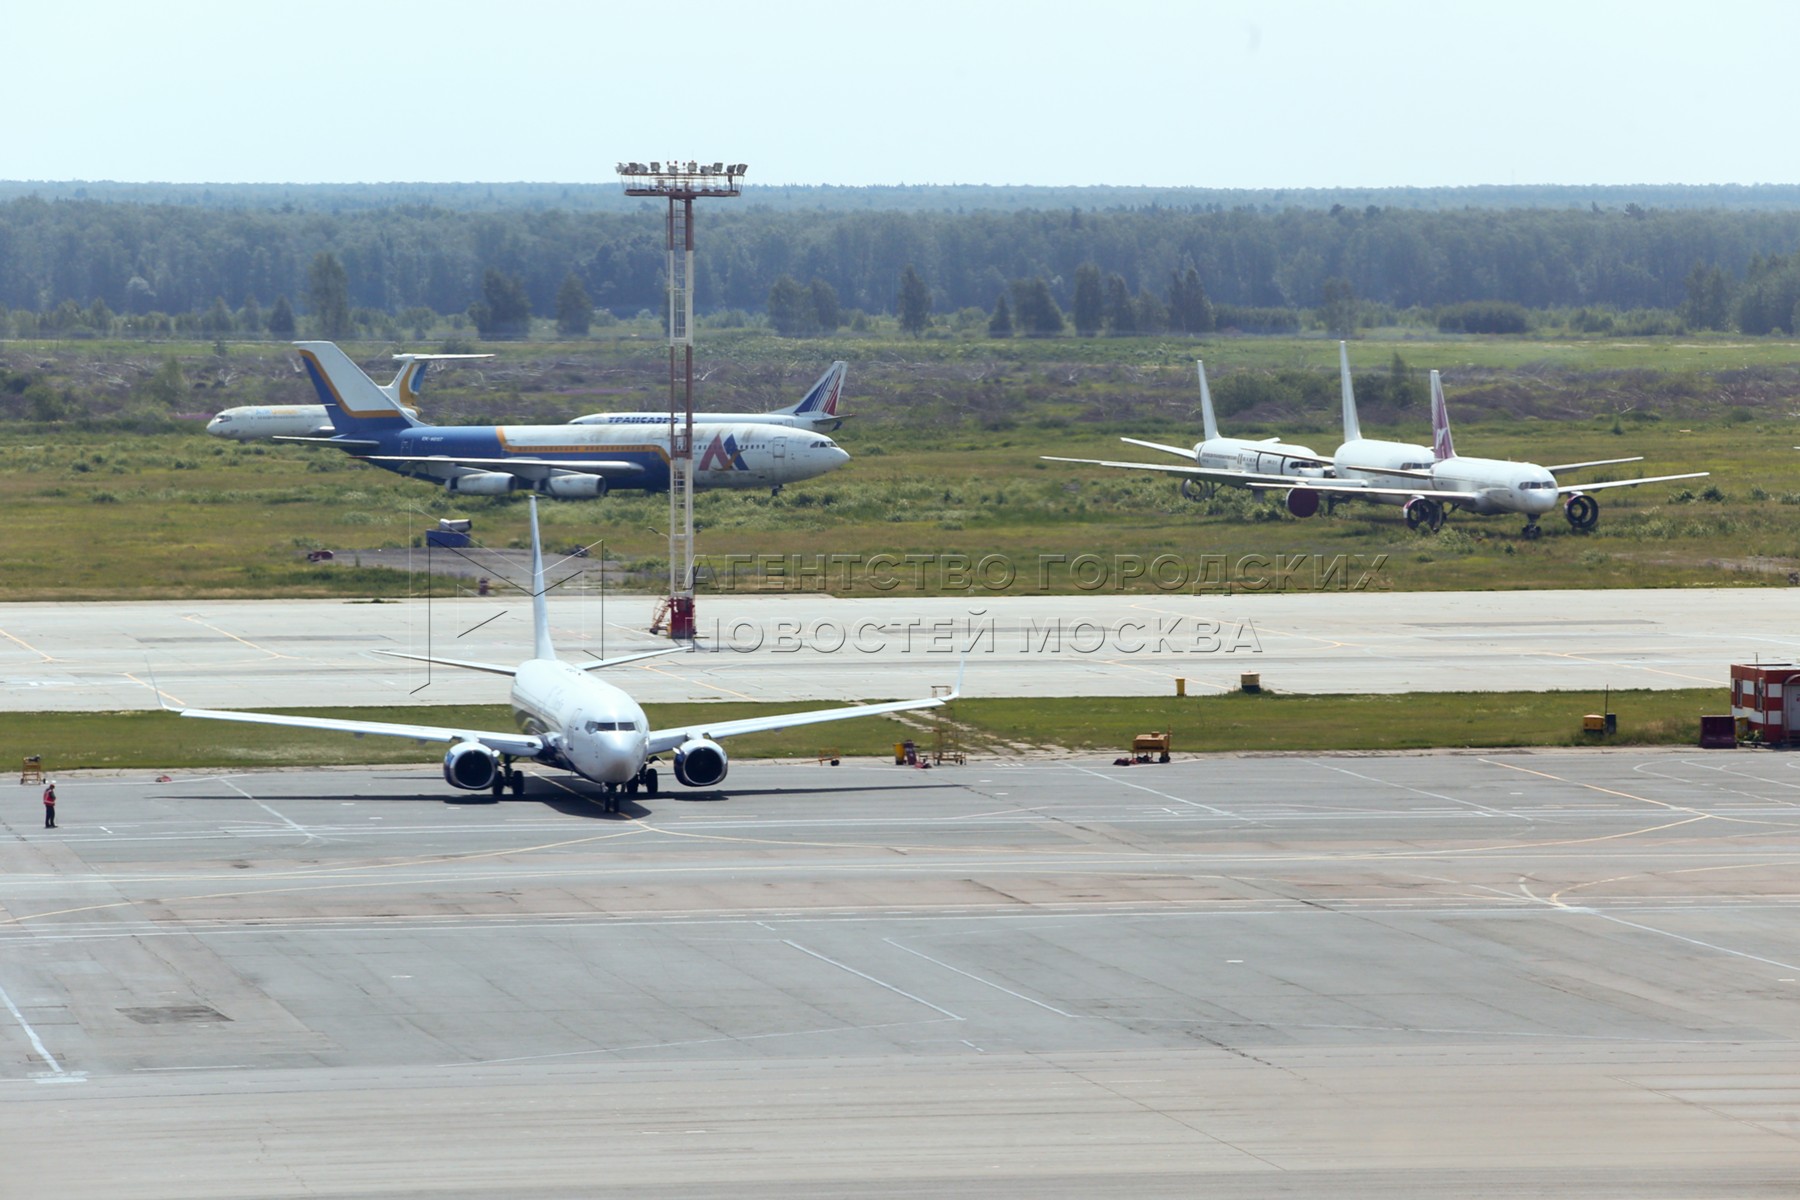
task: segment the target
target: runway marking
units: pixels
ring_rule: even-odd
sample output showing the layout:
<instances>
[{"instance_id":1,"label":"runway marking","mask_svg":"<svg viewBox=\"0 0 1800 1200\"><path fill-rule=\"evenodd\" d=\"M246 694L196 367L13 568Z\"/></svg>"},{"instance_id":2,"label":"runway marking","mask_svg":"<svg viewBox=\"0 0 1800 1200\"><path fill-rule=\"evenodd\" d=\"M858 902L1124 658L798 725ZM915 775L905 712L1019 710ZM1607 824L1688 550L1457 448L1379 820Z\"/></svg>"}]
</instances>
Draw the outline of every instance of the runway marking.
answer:
<instances>
[{"instance_id":1,"label":"runway marking","mask_svg":"<svg viewBox=\"0 0 1800 1200\"><path fill-rule=\"evenodd\" d=\"M1530 823L1536 823L1537 818L1518 813L1496 809L1474 802L1365 775L1328 763L1308 759L1311 764L1325 769L1342 773L1361 780L1461 805L1497 816L1510 817Z\"/></svg>"},{"instance_id":2,"label":"runway marking","mask_svg":"<svg viewBox=\"0 0 1800 1200\"><path fill-rule=\"evenodd\" d=\"M1727 816L1687 806L1653 799L1596 784L1569 779L1550 773L1482 757L1480 762L1606 794L1656 806L1675 812L1693 813L1697 818L1779 829L1795 829L1800 827L1793 823Z\"/></svg>"},{"instance_id":3,"label":"runway marking","mask_svg":"<svg viewBox=\"0 0 1800 1200\"><path fill-rule=\"evenodd\" d=\"M1033 998L959 968L904 945L891 938L884 938L883 941L906 953L914 955L954 973L1061 1016L1071 1018L1079 1018L1082 1014L1068 1012L1048 1003Z\"/></svg>"},{"instance_id":4,"label":"runway marking","mask_svg":"<svg viewBox=\"0 0 1800 1200\"><path fill-rule=\"evenodd\" d=\"M1545 651L1536 651L1540 657L1558 658L1586 664L1611 668L1632 667L1628 663L1563 652ZM1719 683L1717 678L1691 675L1676 671L1668 671L1646 666L1637 666L1632 668L1643 672L1715 686Z\"/></svg>"},{"instance_id":5,"label":"runway marking","mask_svg":"<svg viewBox=\"0 0 1800 1200\"><path fill-rule=\"evenodd\" d=\"M1221 817L1242 820L1250 820L1240 815L1209 805L1176 796L1114 776L1110 776L1084 767L1074 766L1074 770L1103 780L1150 793L1166 800L1205 810Z\"/></svg>"},{"instance_id":6,"label":"runway marking","mask_svg":"<svg viewBox=\"0 0 1800 1200\"><path fill-rule=\"evenodd\" d=\"M284 659L292 661L306 661L296 656L290 656L258 645L240 636L214 626L197 615L190 614L182 619L199 625L227 638L275 659Z\"/></svg>"},{"instance_id":7,"label":"runway marking","mask_svg":"<svg viewBox=\"0 0 1800 1200\"><path fill-rule=\"evenodd\" d=\"M855 968L819 953L791 940L783 939L784 944L802 953L845 971L876 985L940 1013L952 1020L961 1021L965 1018L896 986L867 974Z\"/></svg>"},{"instance_id":8,"label":"runway marking","mask_svg":"<svg viewBox=\"0 0 1800 1200\"><path fill-rule=\"evenodd\" d=\"M139 679L132 673L128 671L123 673L125 678L149 689L158 698L160 706L163 697L168 696L178 707L187 707L186 703L166 692L155 685Z\"/></svg>"},{"instance_id":9,"label":"runway marking","mask_svg":"<svg viewBox=\"0 0 1800 1200\"><path fill-rule=\"evenodd\" d=\"M843 1025L777 1032L634 1044L622 1046L602 1046L581 1050L468 1061L461 1060L444 1064L450 1067L470 1067L504 1065L573 1058L604 1054L616 1054L723 1044L734 1044L776 1039L804 1037L845 1032L860 1032L938 1023L934 1018L922 1021L886 1022L863 1025Z\"/></svg>"},{"instance_id":10,"label":"runway marking","mask_svg":"<svg viewBox=\"0 0 1800 1200\"><path fill-rule=\"evenodd\" d=\"M300 834L309 842L325 840L310 830L296 823L236 784L225 780L226 786L237 792L283 823L292 831Z\"/></svg>"},{"instance_id":11,"label":"runway marking","mask_svg":"<svg viewBox=\"0 0 1800 1200\"><path fill-rule=\"evenodd\" d=\"M642 669L694 686L703 687L736 698L748 701L754 701L756 697L701 680L675 673L665 668L645 664Z\"/></svg>"},{"instance_id":12,"label":"runway marking","mask_svg":"<svg viewBox=\"0 0 1800 1200\"><path fill-rule=\"evenodd\" d=\"M0 636L14 643L32 653L39 655L42 662L69 661L59 659L45 652L0 628Z\"/></svg>"},{"instance_id":13,"label":"runway marking","mask_svg":"<svg viewBox=\"0 0 1800 1200\"><path fill-rule=\"evenodd\" d=\"M4 988L0 985L0 999L26 1035L36 1053L46 1062L57 1077L69 1078L68 1073L50 1052L32 1026Z\"/></svg>"}]
</instances>

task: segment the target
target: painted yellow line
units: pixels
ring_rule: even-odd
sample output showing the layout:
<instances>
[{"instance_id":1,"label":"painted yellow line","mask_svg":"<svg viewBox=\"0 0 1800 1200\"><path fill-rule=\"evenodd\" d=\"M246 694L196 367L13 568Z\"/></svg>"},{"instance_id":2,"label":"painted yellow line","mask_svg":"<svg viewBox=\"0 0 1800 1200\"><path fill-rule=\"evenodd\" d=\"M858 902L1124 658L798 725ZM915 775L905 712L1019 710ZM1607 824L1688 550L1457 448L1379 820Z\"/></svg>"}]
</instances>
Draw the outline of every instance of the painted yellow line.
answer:
<instances>
[{"instance_id":1,"label":"painted yellow line","mask_svg":"<svg viewBox=\"0 0 1800 1200\"><path fill-rule=\"evenodd\" d=\"M219 628L194 615L190 615L182 619L202 626L220 635L273 658L303 661L296 656L290 656L260 646L240 636Z\"/></svg>"},{"instance_id":2,"label":"painted yellow line","mask_svg":"<svg viewBox=\"0 0 1800 1200\"><path fill-rule=\"evenodd\" d=\"M64 661L42 651L30 644L4 630L0 630L0 636L14 643L32 653L38 654L43 662L49 662Z\"/></svg>"}]
</instances>

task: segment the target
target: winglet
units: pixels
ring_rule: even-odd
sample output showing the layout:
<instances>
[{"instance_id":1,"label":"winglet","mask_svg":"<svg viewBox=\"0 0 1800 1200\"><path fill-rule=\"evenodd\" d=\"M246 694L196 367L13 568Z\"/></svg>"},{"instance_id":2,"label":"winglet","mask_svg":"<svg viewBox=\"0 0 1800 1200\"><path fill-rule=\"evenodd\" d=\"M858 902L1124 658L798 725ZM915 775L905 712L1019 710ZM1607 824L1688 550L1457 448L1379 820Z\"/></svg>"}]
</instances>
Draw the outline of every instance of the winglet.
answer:
<instances>
[{"instance_id":1,"label":"winglet","mask_svg":"<svg viewBox=\"0 0 1800 1200\"><path fill-rule=\"evenodd\" d=\"M1341 386L1344 434L1344 441L1348 443L1360 440L1360 431L1347 352L1347 342L1340 341Z\"/></svg>"},{"instance_id":2,"label":"winglet","mask_svg":"<svg viewBox=\"0 0 1800 1200\"><path fill-rule=\"evenodd\" d=\"M1219 435L1203 361L1197 360L1198 377L1199 381L1204 437L1209 441L1216 439Z\"/></svg>"},{"instance_id":3,"label":"winglet","mask_svg":"<svg viewBox=\"0 0 1800 1200\"><path fill-rule=\"evenodd\" d=\"M1455 457L1446 403L1439 372L1435 369L1430 372L1430 382L1432 398L1433 449L1435 459L1441 462Z\"/></svg>"},{"instance_id":4,"label":"winglet","mask_svg":"<svg viewBox=\"0 0 1800 1200\"><path fill-rule=\"evenodd\" d=\"M531 538L531 563L534 640L534 657L540 659L555 659L556 655L551 641L547 614L546 587L537 509L537 496L533 494L528 497Z\"/></svg>"}]
</instances>

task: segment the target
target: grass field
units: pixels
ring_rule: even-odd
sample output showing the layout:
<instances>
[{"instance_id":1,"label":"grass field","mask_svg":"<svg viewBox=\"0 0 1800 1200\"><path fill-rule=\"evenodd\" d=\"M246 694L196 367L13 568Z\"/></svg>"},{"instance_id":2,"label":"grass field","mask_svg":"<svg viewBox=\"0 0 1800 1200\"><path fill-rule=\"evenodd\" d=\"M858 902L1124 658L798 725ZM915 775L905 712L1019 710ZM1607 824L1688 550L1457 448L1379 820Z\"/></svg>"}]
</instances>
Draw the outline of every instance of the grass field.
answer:
<instances>
[{"instance_id":1,"label":"grass field","mask_svg":"<svg viewBox=\"0 0 1800 1200\"><path fill-rule=\"evenodd\" d=\"M725 330L704 341L702 404L759 409L790 403L834 354L852 360L846 408L858 414L837 436L854 458L845 469L778 495L703 493L696 504L700 553L718 572L737 562L736 586L795 587L794 579L758 578L758 560L841 557L826 581L842 593L958 590L955 563L997 555L1014 567L1008 592L1081 590L1061 563L1090 552L1114 563L1173 555L1195 579L1208 555L1254 591L1261 561L1300 555L1383 562L1378 585L1399 590L1784 584L1800 564L1800 489L1795 479L1800 356L1792 342L1756 339L1518 340L1375 334L1352 344L1359 375L1381 376L1398 352L1412 369L1444 367L1462 453L1553 462L1643 454L1647 460L1578 479L1711 470L1712 479L1607 492L1599 529L1581 536L1552 516L1537 543L1517 537L1522 518L1454 515L1440 536L1409 534L1393 508L1347 503L1334 516L1296 520L1271 501L1233 491L1193 504L1167 476L1045 463L1040 455L1154 460L1120 435L1190 444L1198 435L1192 358L1205 355L1217 394L1236 373L1307 380L1308 396L1335 396L1335 345L1320 338L1123 339L843 338L799 341ZM523 500L459 497L312 448L218 442L190 422L187 433L124 433L16 423L0 473L0 503L8 514L0 599L401 595L422 591L424 578L359 564L358 551L411 546L443 515L470 515L487 545L523 545ZM665 356L653 332L622 328L581 343L498 344L494 364L435 376L426 389L427 416L439 420L560 420L599 408L656 407L665 393ZM181 362L196 412L256 402L312 402L280 344L172 345L0 342L0 361L125 405L167 355ZM548 504L542 512L550 544L595 543L651 580L662 566L667 500L619 493L601 501ZM1336 407L1275 400L1231 415L1227 432L1301 438L1334 450ZM1365 411L1371 435L1425 438L1423 411ZM868 564L877 555L917 556L887 590ZM1102 585L1149 591L1157 585L1119 568ZM330 566L304 561L314 547L338 552ZM360 361L378 360L388 347L355 346Z\"/></svg>"},{"instance_id":2,"label":"grass field","mask_svg":"<svg viewBox=\"0 0 1800 1200\"><path fill-rule=\"evenodd\" d=\"M963 699L956 703L948 719L967 752L1008 757L1037 752L1124 753L1136 733L1169 730L1177 753L1249 751L1339 751L1587 745L1601 741L1581 732L1581 716L1602 706L1596 694L1554 692L1319 696L1266 694L1175 698ZM155 710L105 714L9 713L5 749L11 759L38 753L51 771L102 768L172 770L211 767L257 767L439 762L444 748L407 741L190 720ZM895 742L912 737L922 748L932 744L932 713L908 714L908 720L870 719L732 739L728 748L735 758L805 758L832 751L847 756L887 756ZM1728 711L1725 688L1612 692L1619 730L1606 745L1694 745L1700 715ZM496 706L330 709L329 716L507 729L511 722L507 707ZM823 707L734 703L645 706L653 727Z\"/></svg>"}]
</instances>

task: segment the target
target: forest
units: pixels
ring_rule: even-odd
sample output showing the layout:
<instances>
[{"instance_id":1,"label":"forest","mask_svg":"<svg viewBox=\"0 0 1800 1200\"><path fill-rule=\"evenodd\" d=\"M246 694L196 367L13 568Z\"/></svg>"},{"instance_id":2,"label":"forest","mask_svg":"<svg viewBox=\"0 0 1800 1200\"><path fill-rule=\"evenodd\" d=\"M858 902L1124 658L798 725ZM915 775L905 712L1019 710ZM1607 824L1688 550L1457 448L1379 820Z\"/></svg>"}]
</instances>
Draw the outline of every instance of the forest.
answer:
<instances>
[{"instance_id":1,"label":"forest","mask_svg":"<svg viewBox=\"0 0 1800 1200\"><path fill-rule=\"evenodd\" d=\"M768 189L741 199L699 204L696 303L702 313L762 323L801 286L827 302L825 321L900 313L907 269L917 276L927 317L1043 300L1039 282L1058 309L1083 309L1082 279L1099 279L1103 317L1097 327L1090 293L1077 332L1204 331L1212 326L1292 328L1278 313L1310 313L1333 328L1474 304L1562 312L1665 314L1646 332L1728 328L1751 334L1793 330L1800 289L1800 189L1397 189L1333 193L1179 193L1133 189ZM434 315L469 314L485 337L520 332L519 321L481 321L482 305L562 318L579 305L600 322L662 308L664 259L662 208L595 185L243 185L185 189L166 185L0 184L0 335L286 334L295 314L321 334L378 333L376 318L423 328ZM1210 317L1178 291L1193 283L1216 312ZM1466 309L1445 328L1483 333Z\"/></svg>"}]
</instances>

